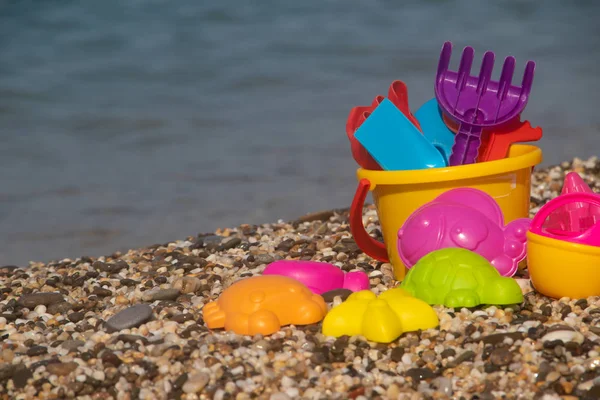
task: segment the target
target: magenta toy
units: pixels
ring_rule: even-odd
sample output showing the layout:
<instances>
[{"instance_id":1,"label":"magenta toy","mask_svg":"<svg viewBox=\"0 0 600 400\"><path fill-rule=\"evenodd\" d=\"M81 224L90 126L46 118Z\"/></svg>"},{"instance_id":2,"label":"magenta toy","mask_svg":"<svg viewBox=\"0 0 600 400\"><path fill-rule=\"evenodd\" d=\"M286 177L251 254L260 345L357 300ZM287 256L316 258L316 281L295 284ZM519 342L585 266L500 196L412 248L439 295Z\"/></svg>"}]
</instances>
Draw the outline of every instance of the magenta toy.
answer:
<instances>
[{"instance_id":1,"label":"magenta toy","mask_svg":"<svg viewBox=\"0 0 600 400\"><path fill-rule=\"evenodd\" d=\"M370 285L368 277L363 271L357 271L345 273L339 268L331 264L322 262L290 260L280 260L272 263L267 266L262 274L267 275L283 275L297 280L305 285L315 294L321 294L333 290L343 288L350 290L354 292L369 289Z\"/></svg>"},{"instance_id":2,"label":"magenta toy","mask_svg":"<svg viewBox=\"0 0 600 400\"><path fill-rule=\"evenodd\" d=\"M583 202L569 202L551 212L548 219L544 224L544 228L547 232L559 235L569 235L576 236L576 234L586 231L600 222L600 207ZM561 195L576 193L585 193L600 196L594 193L577 172L570 172L565 177Z\"/></svg>"},{"instance_id":3,"label":"magenta toy","mask_svg":"<svg viewBox=\"0 0 600 400\"><path fill-rule=\"evenodd\" d=\"M399 255L406 267L410 268L424 256L433 251L444 248L463 248L479 254L484 257L504 276L511 276L516 273L519 262L526 257L526 234L532 221L527 218L516 219L504 227L504 219L501 209L493 198L483 191L470 188L457 188L446 192L419 208L410 216L399 230L397 247Z\"/></svg>"}]
</instances>

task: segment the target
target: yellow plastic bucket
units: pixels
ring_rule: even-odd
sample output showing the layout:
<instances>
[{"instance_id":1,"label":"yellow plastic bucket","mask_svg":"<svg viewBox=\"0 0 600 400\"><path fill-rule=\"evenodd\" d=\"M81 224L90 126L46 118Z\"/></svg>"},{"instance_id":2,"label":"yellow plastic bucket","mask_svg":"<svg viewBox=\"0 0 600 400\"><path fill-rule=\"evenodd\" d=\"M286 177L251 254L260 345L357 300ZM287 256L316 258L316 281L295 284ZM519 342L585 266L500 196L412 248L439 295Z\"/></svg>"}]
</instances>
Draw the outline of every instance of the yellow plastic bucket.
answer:
<instances>
[{"instance_id":1,"label":"yellow plastic bucket","mask_svg":"<svg viewBox=\"0 0 600 400\"><path fill-rule=\"evenodd\" d=\"M503 212L505 223L529 216L531 183L531 174L534 166L542 162L542 151L535 145L512 145L507 158L482 163L442 168L400 171L382 171L357 169L357 177L359 182L350 211L350 223L351 231L358 246L368 255L380 261L389 262L393 265L395 278L401 282L404 278L407 269L398 255L397 246L397 232L406 220L415 210L448 190L463 187L475 188L486 192L496 200ZM384 243L377 241L367 233L362 223L363 206L369 191L372 193L381 227Z\"/></svg>"}]
</instances>

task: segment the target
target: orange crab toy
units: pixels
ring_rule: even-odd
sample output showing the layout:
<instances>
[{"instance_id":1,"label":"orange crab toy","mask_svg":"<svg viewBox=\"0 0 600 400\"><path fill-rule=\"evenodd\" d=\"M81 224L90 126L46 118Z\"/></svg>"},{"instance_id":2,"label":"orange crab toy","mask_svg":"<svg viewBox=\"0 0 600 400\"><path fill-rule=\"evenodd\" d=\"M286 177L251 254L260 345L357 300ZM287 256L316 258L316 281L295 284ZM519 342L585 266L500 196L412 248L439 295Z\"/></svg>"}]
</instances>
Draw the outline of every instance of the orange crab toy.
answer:
<instances>
[{"instance_id":1,"label":"orange crab toy","mask_svg":"<svg viewBox=\"0 0 600 400\"><path fill-rule=\"evenodd\" d=\"M305 325L319 322L324 318L327 312L326 304L321 296L313 293L305 285L294 279L285 276L271 275L262 275L241 280L228 287L216 301L206 304L203 309L203 318L209 329L223 328L241 335L250 335L259 334L268 335L279 331L282 326L291 324L298 325Z\"/></svg>"}]
</instances>

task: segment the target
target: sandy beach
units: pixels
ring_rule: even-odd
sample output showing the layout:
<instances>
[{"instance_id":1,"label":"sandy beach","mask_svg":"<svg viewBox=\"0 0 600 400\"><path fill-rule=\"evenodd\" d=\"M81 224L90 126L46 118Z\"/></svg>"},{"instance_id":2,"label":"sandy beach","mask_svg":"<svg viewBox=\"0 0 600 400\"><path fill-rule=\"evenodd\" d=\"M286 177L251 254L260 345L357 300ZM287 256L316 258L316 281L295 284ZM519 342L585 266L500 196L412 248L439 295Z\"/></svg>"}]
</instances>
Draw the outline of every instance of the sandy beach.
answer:
<instances>
[{"instance_id":1,"label":"sandy beach","mask_svg":"<svg viewBox=\"0 0 600 400\"><path fill-rule=\"evenodd\" d=\"M261 274L267 264L280 259L299 259L332 262L346 271L357 269L367 272L374 293L378 294L396 285L390 264L376 262L358 249L349 231L347 208L304 215L295 221L241 226L96 258L67 258L46 264L34 263L25 268L0 266L0 399L255 399L283 400L300 398L313 399L596 399L600 398L600 298L553 300L536 293L528 283L526 266L515 275L524 293L523 304L505 309L493 306L457 309L434 306L441 324L437 329L406 333L390 344L371 343L358 336L334 338L322 336L320 324L286 327L274 335L249 337L207 329L202 318L202 308L236 280ZM577 171L595 191L600 191L600 161L594 158L587 160L578 159L534 172L532 183L532 213L560 192L565 172ZM365 207L364 220L368 230L377 236L378 220L372 205ZM349 293L341 291L323 296L330 306L344 300Z\"/></svg>"}]
</instances>

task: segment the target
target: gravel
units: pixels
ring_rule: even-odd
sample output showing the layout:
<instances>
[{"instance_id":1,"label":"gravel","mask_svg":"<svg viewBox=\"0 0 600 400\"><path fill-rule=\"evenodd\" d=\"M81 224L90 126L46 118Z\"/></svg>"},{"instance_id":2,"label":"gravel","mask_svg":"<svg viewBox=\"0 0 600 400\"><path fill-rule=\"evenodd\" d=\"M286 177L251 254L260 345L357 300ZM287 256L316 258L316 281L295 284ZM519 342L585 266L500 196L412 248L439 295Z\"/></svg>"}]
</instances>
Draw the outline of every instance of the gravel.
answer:
<instances>
[{"instance_id":1,"label":"gravel","mask_svg":"<svg viewBox=\"0 0 600 400\"><path fill-rule=\"evenodd\" d=\"M435 306L441 325L436 329L406 333L391 344L370 343L358 336L335 338L323 337L319 324L301 327L288 326L270 337L247 337L221 331L208 331L202 318L202 308L236 280L260 274L268 263L280 259L300 259L331 262L346 271L357 269L369 274L372 290L378 294L396 285L391 265L375 261L360 251L349 233L347 209L318 212L289 222L241 226L97 258L85 257L61 260L45 264L32 262L28 267L0 266L0 399L254 399L461 399L557 399L600 399L600 298L553 300L535 293L528 282L526 265L515 275L525 295L522 305L504 308L494 306L457 309ZM565 172L578 171L595 191L599 191L600 162L596 158L573 161L534 172L532 179L532 213L559 193ZM373 236L381 236L374 206L365 207L364 222ZM325 294L330 304L342 301L349 292L341 291Z\"/></svg>"}]
</instances>

